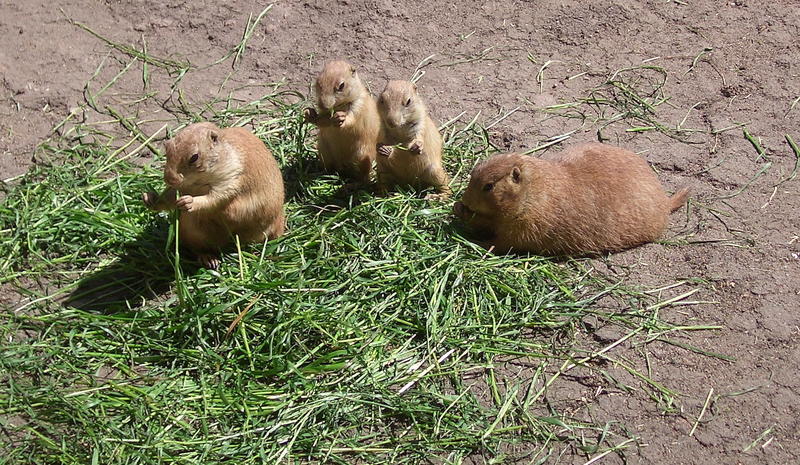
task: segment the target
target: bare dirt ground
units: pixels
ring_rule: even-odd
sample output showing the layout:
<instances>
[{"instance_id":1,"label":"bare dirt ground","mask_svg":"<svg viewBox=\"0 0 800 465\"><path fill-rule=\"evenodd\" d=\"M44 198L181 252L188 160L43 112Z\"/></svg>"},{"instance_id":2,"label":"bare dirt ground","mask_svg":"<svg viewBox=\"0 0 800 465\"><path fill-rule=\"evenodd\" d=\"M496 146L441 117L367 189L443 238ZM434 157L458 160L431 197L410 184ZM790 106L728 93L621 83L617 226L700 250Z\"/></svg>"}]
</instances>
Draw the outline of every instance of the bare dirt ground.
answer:
<instances>
[{"instance_id":1,"label":"bare dirt ground","mask_svg":"<svg viewBox=\"0 0 800 465\"><path fill-rule=\"evenodd\" d=\"M543 113L544 106L574 101L615 70L644 63L664 68L669 76L663 92L671 99L657 111L661 121L699 130L688 144L654 131L609 130L604 136L644 155L671 189L690 184L697 199L688 213L674 215L671 237L681 244L652 244L595 263L595 268L628 282L653 288L684 280L703 289L691 298L708 302L674 311L673 320L721 326L721 330L693 332L679 342L734 358L730 362L665 344L623 348L619 356L681 394L677 405L665 406L657 400L626 392L603 378L574 376L574 386L550 401L574 406L575 415L596 421L620 421L642 441L624 454L629 463L796 463L800 458L800 423L796 417L800 391L797 369L800 364L800 199L797 180L787 181L797 159L783 137L788 133L800 141L800 104L792 108L800 93L800 4L793 2L734 0L587 2L583 1L407 2L344 0L337 2L277 2L255 31L232 82L260 95L259 85L284 80L287 88L307 93L312 78L325 60L341 56L356 64L375 92L390 78L409 78L419 63L433 54L418 85L440 123L465 112L486 124L516 108L491 131L501 148L528 149L552 137L581 127L576 121ZM239 42L249 14L257 15L266 5L251 2L169 1L71 1L58 5L34 0L0 4L0 178L8 180L30 167L36 147L83 97L83 87L107 53L106 44L68 22L67 16L120 43L137 44L145 37L150 53L203 65L218 59ZM188 84L194 101L214 96L230 68L212 68ZM713 133L742 122L767 151L761 157L739 128ZM576 130L566 144L597 139L595 127ZM708 407L693 436L688 435L713 387ZM613 341L620 335L604 334L601 327L592 337ZM609 455L609 464L621 461L619 456Z\"/></svg>"}]
</instances>

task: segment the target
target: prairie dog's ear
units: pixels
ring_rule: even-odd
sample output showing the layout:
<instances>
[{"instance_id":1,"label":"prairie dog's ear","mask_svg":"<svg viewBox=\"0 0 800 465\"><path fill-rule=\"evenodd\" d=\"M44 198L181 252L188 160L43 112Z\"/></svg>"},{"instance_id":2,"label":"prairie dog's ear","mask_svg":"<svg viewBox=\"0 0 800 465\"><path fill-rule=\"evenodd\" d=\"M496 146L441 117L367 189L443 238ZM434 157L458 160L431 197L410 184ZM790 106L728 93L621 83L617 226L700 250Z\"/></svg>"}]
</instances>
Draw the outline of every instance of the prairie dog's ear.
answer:
<instances>
[{"instance_id":1,"label":"prairie dog's ear","mask_svg":"<svg viewBox=\"0 0 800 465\"><path fill-rule=\"evenodd\" d=\"M173 139L169 139L164 142L165 154L167 156L174 152L175 148Z\"/></svg>"},{"instance_id":2,"label":"prairie dog's ear","mask_svg":"<svg viewBox=\"0 0 800 465\"><path fill-rule=\"evenodd\" d=\"M521 171L519 167L518 166L514 166L511 171L511 175L513 183L520 183L521 179Z\"/></svg>"},{"instance_id":3,"label":"prairie dog's ear","mask_svg":"<svg viewBox=\"0 0 800 465\"><path fill-rule=\"evenodd\" d=\"M417 90L417 86L416 84L412 82L411 85L414 92L418 91Z\"/></svg>"},{"instance_id":4,"label":"prairie dog's ear","mask_svg":"<svg viewBox=\"0 0 800 465\"><path fill-rule=\"evenodd\" d=\"M350 65L350 71L352 75L355 75L356 73L356 68L352 65Z\"/></svg>"},{"instance_id":5,"label":"prairie dog's ear","mask_svg":"<svg viewBox=\"0 0 800 465\"><path fill-rule=\"evenodd\" d=\"M209 129L209 137L212 142L213 143L217 143L217 142L219 138L219 131L215 129L211 129L210 131Z\"/></svg>"}]
</instances>

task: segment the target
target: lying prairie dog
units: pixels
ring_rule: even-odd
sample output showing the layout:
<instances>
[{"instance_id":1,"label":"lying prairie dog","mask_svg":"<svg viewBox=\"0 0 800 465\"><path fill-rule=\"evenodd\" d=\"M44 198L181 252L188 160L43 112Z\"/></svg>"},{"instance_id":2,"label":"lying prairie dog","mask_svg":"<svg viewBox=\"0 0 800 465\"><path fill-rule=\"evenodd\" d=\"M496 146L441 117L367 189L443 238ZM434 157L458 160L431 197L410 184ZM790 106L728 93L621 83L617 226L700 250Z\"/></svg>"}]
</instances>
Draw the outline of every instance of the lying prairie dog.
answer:
<instances>
[{"instance_id":1,"label":"lying prairie dog","mask_svg":"<svg viewBox=\"0 0 800 465\"><path fill-rule=\"evenodd\" d=\"M659 239L666 227L669 214L685 203L689 192L686 187L669 198L646 161L630 151L607 145L595 143L573 147L550 161L513 153L494 156L476 166L462 200L454 205L454 213L475 229L492 237L484 244L499 253L513 251L558 256L616 251Z\"/></svg>"},{"instance_id":2,"label":"lying prairie dog","mask_svg":"<svg viewBox=\"0 0 800 465\"><path fill-rule=\"evenodd\" d=\"M246 129L240 127L221 129L211 122L190 124L165 144L167 161L164 170L164 179L168 187L161 195L151 192L143 194L143 201L152 211L177 209L182 211L179 222L179 241L197 255L203 266L213 269L218 267L220 260L220 248L230 243L235 234L244 242L257 242L283 235L285 225L283 180L277 162L262 141Z\"/></svg>"},{"instance_id":3,"label":"lying prairie dog","mask_svg":"<svg viewBox=\"0 0 800 465\"><path fill-rule=\"evenodd\" d=\"M376 155L376 145L380 127L375 100L361 81L354 67L344 61L332 61L325 64L315 83L317 109L310 108L305 111L305 120L318 126L319 130L318 143L318 154L325 170L332 171L363 184L369 183L372 165Z\"/></svg>"},{"instance_id":4,"label":"lying prairie dog","mask_svg":"<svg viewBox=\"0 0 800 465\"><path fill-rule=\"evenodd\" d=\"M378 99L378 112L381 118L382 130L378 146L377 173L379 188L383 192L397 185L408 185L418 188L434 187L438 194L431 194L426 198L446 198L450 193L449 178L442 166L442 138L435 123L428 115L427 109L422 99L418 96L416 85L407 81L392 80L386 86Z\"/></svg>"}]
</instances>

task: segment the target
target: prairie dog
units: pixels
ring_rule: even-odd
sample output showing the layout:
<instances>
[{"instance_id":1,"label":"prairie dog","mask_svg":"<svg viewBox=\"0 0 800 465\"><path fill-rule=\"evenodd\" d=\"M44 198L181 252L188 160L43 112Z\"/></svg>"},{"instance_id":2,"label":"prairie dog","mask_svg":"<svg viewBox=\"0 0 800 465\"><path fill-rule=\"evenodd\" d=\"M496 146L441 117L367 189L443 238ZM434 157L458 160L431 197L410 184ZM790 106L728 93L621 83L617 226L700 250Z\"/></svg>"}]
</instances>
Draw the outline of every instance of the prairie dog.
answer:
<instances>
[{"instance_id":1,"label":"prairie dog","mask_svg":"<svg viewBox=\"0 0 800 465\"><path fill-rule=\"evenodd\" d=\"M196 253L203 266L213 269L218 267L220 259L219 249L229 243L234 235L238 235L242 241L251 242L275 238L283 234L285 225L283 180L277 162L261 140L247 130L241 127L221 129L212 123L205 122L189 125L165 143L166 155L164 178L167 187L161 195L151 192L143 194L143 201L152 211L181 209L179 233L180 242Z\"/></svg>"},{"instance_id":2,"label":"prairie dog","mask_svg":"<svg viewBox=\"0 0 800 465\"><path fill-rule=\"evenodd\" d=\"M378 146L377 171L379 190L384 191L398 184L409 185L419 188L434 187L438 193L427 198L446 198L450 193L449 178L442 166L442 138L435 123L428 115L427 108L417 92L416 84L406 81L393 80L388 83L378 99L378 111L383 126Z\"/></svg>"},{"instance_id":3,"label":"prairie dog","mask_svg":"<svg viewBox=\"0 0 800 465\"><path fill-rule=\"evenodd\" d=\"M575 147L560 153L554 160L545 160L513 153L494 156L474 167L462 201L454 204L454 213L476 229L492 237L485 243L499 253L514 251L556 256L621 250L658 239L666 228L669 214L686 202L689 191L685 188L669 198L646 161L630 151L607 145L595 143Z\"/></svg>"},{"instance_id":4,"label":"prairie dog","mask_svg":"<svg viewBox=\"0 0 800 465\"><path fill-rule=\"evenodd\" d=\"M343 176L361 183L368 183L376 153L376 145L380 127L375 100L361 81L354 67L343 61L332 61L325 64L315 83L315 90L317 101L317 109L306 109L305 120L318 126L319 130L318 143L318 154L325 170L332 170Z\"/></svg>"}]
</instances>

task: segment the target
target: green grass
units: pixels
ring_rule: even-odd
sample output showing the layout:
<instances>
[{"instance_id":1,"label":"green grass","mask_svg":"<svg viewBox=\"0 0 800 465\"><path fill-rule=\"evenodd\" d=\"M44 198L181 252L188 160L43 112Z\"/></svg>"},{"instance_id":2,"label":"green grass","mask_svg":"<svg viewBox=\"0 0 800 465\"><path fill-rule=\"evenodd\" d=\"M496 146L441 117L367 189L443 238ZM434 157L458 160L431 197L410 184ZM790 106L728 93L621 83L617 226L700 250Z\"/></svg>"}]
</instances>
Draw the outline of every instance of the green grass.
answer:
<instances>
[{"instance_id":1,"label":"green grass","mask_svg":"<svg viewBox=\"0 0 800 465\"><path fill-rule=\"evenodd\" d=\"M496 463L522 458L536 464L567 451L591 458L624 452L637 439L617 423L595 424L545 401L570 369L590 369L625 391L642 390L670 413L678 394L612 353L621 344L675 343L675 332L716 328L671 325L660 316L693 292L659 302L659 293L636 292L592 272L589 262L491 256L465 239L450 215L450 203L429 203L408 192L380 198L361 191L351 196L340 195L341 180L318 172L310 129L300 121L305 96L277 86L256 101L242 102L230 97L192 106L177 85L191 65L148 57L145 50L106 42L142 66L145 86L160 76L175 79L171 92L178 95L167 130L147 134L131 111L100 103L133 66L124 64L107 85L87 90L86 108L118 122L116 133L71 116L39 150L46 161L9 186L0 208L0 283L25 295L25 305L0 311L0 463L204 464L213 463L461 463L467 457L481 456ZM277 241L231 248L219 271L204 270L181 258L174 237L177 215L153 214L143 207L139 193L162 188L158 140L198 118L250 127L268 144L281 165L287 184L288 233ZM473 120L464 124L454 121L444 127L447 169L455 176L457 193L475 161L493 151L485 131ZM623 336L607 346L577 342L597 325L616 326ZM133 163L134 155L149 149L159 157L155 166ZM611 363L630 375L636 385L627 385L599 361ZM505 368L516 360L528 364L524 377L511 376ZM249 20L241 47L227 56L239 60L254 23Z\"/></svg>"}]
</instances>

